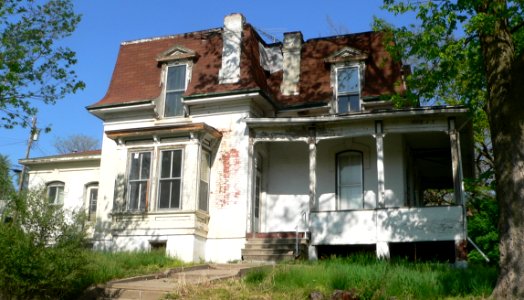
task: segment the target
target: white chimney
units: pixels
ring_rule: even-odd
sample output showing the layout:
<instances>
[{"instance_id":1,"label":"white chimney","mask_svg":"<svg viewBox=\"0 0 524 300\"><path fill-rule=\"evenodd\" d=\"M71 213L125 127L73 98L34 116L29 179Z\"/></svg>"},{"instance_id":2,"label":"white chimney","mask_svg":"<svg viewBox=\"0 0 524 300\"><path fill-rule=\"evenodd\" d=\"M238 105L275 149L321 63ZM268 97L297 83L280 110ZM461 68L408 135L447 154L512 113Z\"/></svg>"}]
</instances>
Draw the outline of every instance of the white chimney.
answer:
<instances>
[{"instance_id":1,"label":"white chimney","mask_svg":"<svg viewBox=\"0 0 524 300\"><path fill-rule=\"evenodd\" d=\"M225 16L224 20L224 27L222 36L223 42L222 63L221 68L219 71L219 84L236 83L240 80L240 62L241 54L242 32L245 19L243 15L239 13L236 13Z\"/></svg>"},{"instance_id":2,"label":"white chimney","mask_svg":"<svg viewBox=\"0 0 524 300\"><path fill-rule=\"evenodd\" d=\"M301 48L303 41L303 37L301 32L290 32L288 33L284 33L284 39L282 53L283 51L283 79L281 85L281 91L284 96L299 95L300 67Z\"/></svg>"}]
</instances>

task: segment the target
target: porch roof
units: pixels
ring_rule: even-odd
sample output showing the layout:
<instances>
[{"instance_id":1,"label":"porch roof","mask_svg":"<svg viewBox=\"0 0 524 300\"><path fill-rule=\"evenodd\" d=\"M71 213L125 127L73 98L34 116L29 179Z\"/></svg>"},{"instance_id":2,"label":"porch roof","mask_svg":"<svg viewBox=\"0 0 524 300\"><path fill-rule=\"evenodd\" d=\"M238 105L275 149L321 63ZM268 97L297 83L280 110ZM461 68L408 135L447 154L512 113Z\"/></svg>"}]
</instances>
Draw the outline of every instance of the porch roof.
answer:
<instances>
[{"instance_id":1,"label":"porch roof","mask_svg":"<svg viewBox=\"0 0 524 300\"><path fill-rule=\"evenodd\" d=\"M429 107L410 108L400 109L384 109L352 113L313 117L288 117L266 118L246 118L245 121L249 128L260 128L286 125L291 126L322 124L331 123L345 123L400 118L431 116L456 117L458 122L458 128L462 128L470 119L467 114L469 110L464 106L431 106Z\"/></svg>"},{"instance_id":2,"label":"porch roof","mask_svg":"<svg viewBox=\"0 0 524 300\"><path fill-rule=\"evenodd\" d=\"M124 140L148 137L154 136L159 137L165 137L182 136L194 133L203 133L208 135L215 139L218 139L222 137L222 133L216 129L204 123L184 123L184 124L161 126L157 126L138 128L118 130L108 131L105 132L108 137L113 140L124 139Z\"/></svg>"}]
</instances>

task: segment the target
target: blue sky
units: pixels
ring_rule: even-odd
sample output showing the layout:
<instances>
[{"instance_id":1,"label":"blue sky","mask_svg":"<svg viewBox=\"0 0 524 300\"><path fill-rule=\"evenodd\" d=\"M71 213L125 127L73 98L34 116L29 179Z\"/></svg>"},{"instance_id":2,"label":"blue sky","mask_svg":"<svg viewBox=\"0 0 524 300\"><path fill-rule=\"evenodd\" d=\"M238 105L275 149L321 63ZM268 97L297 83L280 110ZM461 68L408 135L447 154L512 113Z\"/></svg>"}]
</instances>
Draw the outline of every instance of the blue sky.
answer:
<instances>
[{"instance_id":1,"label":"blue sky","mask_svg":"<svg viewBox=\"0 0 524 300\"><path fill-rule=\"evenodd\" d=\"M147 1L129 0L90 0L86 1L75 1L75 10L83 16L82 21L73 35L61 42L77 52L78 63L75 67L80 79L86 83L86 89L63 99L53 106L44 106L39 109L38 127L52 126L52 132L41 135L31 151L31 158L56 154L53 144L57 137L63 138L75 134L84 134L100 140L103 132L102 121L87 112L85 107L98 101L103 97L109 84L119 48L121 42L143 38L168 35L218 27L223 26L223 16L235 12L240 12L256 28L272 34L281 40L283 32L301 31L306 39L336 34L334 28L350 32L371 31L373 16L381 17L397 25L411 20L396 18L387 12L380 10L382 0L329 0L275 1L235 0L219 1L215 0L197 1L169 1L151 0ZM16 164L19 158L24 158L29 129L18 128L9 130L0 129L0 154L8 155L12 163Z\"/></svg>"}]
</instances>

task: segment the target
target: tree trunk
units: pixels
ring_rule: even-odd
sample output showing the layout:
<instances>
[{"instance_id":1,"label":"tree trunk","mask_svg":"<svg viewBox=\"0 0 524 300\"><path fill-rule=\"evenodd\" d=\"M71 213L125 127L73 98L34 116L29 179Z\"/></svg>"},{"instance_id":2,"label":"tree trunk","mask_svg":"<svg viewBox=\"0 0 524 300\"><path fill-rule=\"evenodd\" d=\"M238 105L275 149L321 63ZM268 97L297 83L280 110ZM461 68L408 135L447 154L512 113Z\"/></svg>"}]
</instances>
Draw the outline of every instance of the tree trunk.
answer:
<instances>
[{"instance_id":1,"label":"tree trunk","mask_svg":"<svg viewBox=\"0 0 524 300\"><path fill-rule=\"evenodd\" d=\"M480 34L480 38L487 78L488 96L487 111L490 124L493 146L496 183L496 195L499 207L500 217L499 221L500 241L500 271L498 281L492 295L495 299L505 299L524 298L524 56L516 60L513 40L505 19L500 18L496 23L492 32L488 34ZM484 12L499 17L506 1L488 1Z\"/></svg>"}]
</instances>

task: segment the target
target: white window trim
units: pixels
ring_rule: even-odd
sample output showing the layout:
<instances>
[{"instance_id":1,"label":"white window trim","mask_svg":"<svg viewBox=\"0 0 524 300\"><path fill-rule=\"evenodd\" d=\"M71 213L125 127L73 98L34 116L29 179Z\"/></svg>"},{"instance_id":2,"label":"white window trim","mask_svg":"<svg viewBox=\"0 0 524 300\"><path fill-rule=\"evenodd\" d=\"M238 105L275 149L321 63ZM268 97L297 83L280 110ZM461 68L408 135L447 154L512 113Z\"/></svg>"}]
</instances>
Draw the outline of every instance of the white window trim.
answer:
<instances>
[{"instance_id":1,"label":"white window trim","mask_svg":"<svg viewBox=\"0 0 524 300\"><path fill-rule=\"evenodd\" d=\"M202 211L209 212L209 198L211 175L211 169L212 155L211 151L207 150L203 147L201 147L200 151L198 169L198 192L197 201L196 205L197 209ZM202 181L206 182L208 186L206 198L207 198L207 205L206 203L207 208L206 210L202 210L200 207L200 200L201 194L200 185ZM202 156L205 154L209 155L208 156L208 168L207 172L208 172L207 176L206 181L202 179Z\"/></svg>"},{"instance_id":2,"label":"white window trim","mask_svg":"<svg viewBox=\"0 0 524 300\"><path fill-rule=\"evenodd\" d=\"M362 91L364 83L365 66L365 62L350 62L348 63L343 63L335 64L331 66L331 80L332 86L334 93L334 98L332 108L332 113L337 114L339 113L338 102L339 95L338 88L338 70L346 68L357 68L358 72L359 80L358 78L359 86L359 90L358 94L360 107L359 110L361 113L363 106L362 95ZM347 93L347 95L354 95L356 94ZM352 113L350 110L348 113Z\"/></svg>"},{"instance_id":3,"label":"white window trim","mask_svg":"<svg viewBox=\"0 0 524 300\"><path fill-rule=\"evenodd\" d=\"M190 60L183 60L177 61L167 63L162 66L161 82L163 87L162 94L160 100L157 104L157 109L159 118L164 119L183 118L187 116L187 110L182 96L181 101L183 107L183 111L182 115L176 116L165 116L165 109L167 89L167 81L168 71L169 67L174 67L184 65L186 66L185 83L184 92L186 91L188 86L191 81L192 70L193 66L193 62Z\"/></svg>"},{"instance_id":4,"label":"white window trim","mask_svg":"<svg viewBox=\"0 0 524 300\"><path fill-rule=\"evenodd\" d=\"M52 181L46 184L46 194L48 198L48 203L52 205L62 205L64 204L65 196L65 183L61 181ZM52 188L57 188L57 192L55 195L55 197L52 202L50 200L50 189ZM60 201L60 196L58 188L60 188L61 186L61 194L62 198Z\"/></svg>"},{"instance_id":5,"label":"white window trim","mask_svg":"<svg viewBox=\"0 0 524 300\"><path fill-rule=\"evenodd\" d=\"M364 209L365 205L364 188L365 183L364 168L365 170L364 163L364 154L362 151L351 149L336 153L336 163L335 161L336 167L336 211L343 210L359 210ZM358 208L344 209L341 208L341 204L340 189L341 188L340 183L339 160L339 156L346 153L359 153L361 157L361 165L360 163L361 169L360 179L361 197L361 203Z\"/></svg>"},{"instance_id":6,"label":"white window trim","mask_svg":"<svg viewBox=\"0 0 524 300\"><path fill-rule=\"evenodd\" d=\"M176 146L162 146L156 148L155 154L156 164L155 173L153 174L155 187L156 195L154 195L155 207L156 211L179 211L183 209L183 204L184 196L183 198L184 175L185 151L184 147ZM181 151L181 159L180 183L179 207L160 208L160 186L162 162L161 161L163 151L177 151Z\"/></svg>"},{"instance_id":7,"label":"white window trim","mask_svg":"<svg viewBox=\"0 0 524 300\"><path fill-rule=\"evenodd\" d=\"M96 221L96 211L98 207L98 194L99 186L98 182L94 182L86 184L85 190L85 194L86 212L88 219L88 221L93 221L92 219L91 212L91 192L93 189L97 189L97 199L96 208L94 212L94 218Z\"/></svg>"},{"instance_id":8,"label":"white window trim","mask_svg":"<svg viewBox=\"0 0 524 300\"><path fill-rule=\"evenodd\" d=\"M126 168L126 178L125 182L126 190L124 210L127 212L146 212L150 209L151 205L150 201L151 197L151 186L154 179L154 167L153 169L154 161L154 153L153 149L149 148L147 149L129 149L128 154ZM136 209L132 209L129 207L130 203L131 193L130 182L132 155L150 152L150 171L149 178L146 185L146 195L145 204L144 210L139 209L141 203L138 203L138 207Z\"/></svg>"}]
</instances>

